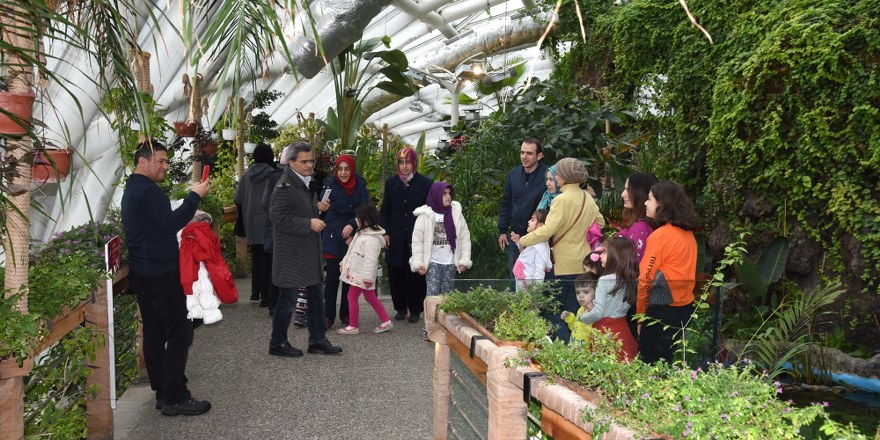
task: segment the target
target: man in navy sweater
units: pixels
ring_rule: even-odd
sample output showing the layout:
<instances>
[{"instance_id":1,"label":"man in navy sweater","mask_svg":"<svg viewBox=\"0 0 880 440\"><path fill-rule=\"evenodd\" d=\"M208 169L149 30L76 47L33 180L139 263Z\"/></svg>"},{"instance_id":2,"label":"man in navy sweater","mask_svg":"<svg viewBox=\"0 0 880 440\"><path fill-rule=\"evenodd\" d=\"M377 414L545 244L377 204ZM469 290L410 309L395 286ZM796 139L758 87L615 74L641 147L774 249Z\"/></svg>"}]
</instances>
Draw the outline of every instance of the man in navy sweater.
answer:
<instances>
[{"instance_id":1,"label":"man in navy sweater","mask_svg":"<svg viewBox=\"0 0 880 440\"><path fill-rule=\"evenodd\" d=\"M192 189L178 209L172 210L167 196L156 184L165 178L169 166L166 146L156 141L141 143L135 153L135 171L127 180L121 204L121 212L129 253L129 280L131 289L136 293L143 323L144 356L152 390L156 391L156 407L166 416L203 414L212 408L210 402L194 400L187 387L185 373L188 351L193 339L193 325L187 318L186 302L180 278L178 241L175 234L190 221L202 199L211 187L207 181L193 184Z\"/></svg>"},{"instance_id":2,"label":"man in navy sweater","mask_svg":"<svg viewBox=\"0 0 880 440\"><path fill-rule=\"evenodd\" d=\"M521 142L520 153L521 165L511 170L504 183L500 214L498 221L499 236L498 240L499 248L507 252L509 274L510 279L514 278L512 270L519 253L518 246L509 240L509 235L512 231L519 235L525 235L528 224L539 199L546 189L545 180L547 168L541 161L543 157L543 149L541 141L534 137L527 137Z\"/></svg>"}]
</instances>

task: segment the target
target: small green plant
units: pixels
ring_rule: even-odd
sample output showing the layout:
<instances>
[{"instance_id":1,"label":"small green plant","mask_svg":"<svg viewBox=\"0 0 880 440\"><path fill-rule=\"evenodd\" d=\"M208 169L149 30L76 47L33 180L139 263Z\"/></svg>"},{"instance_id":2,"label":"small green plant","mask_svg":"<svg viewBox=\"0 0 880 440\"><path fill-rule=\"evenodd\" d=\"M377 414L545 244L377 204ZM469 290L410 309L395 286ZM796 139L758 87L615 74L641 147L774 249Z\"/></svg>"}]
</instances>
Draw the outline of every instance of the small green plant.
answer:
<instances>
[{"instance_id":1,"label":"small green plant","mask_svg":"<svg viewBox=\"0 0 880 440\"><path fill-rule=\"evenodd\" d=\"M497 338L507 341L520 341L524 342L528 345L532 345L545 338L550 328L549 322L543 318L537 309L533 308L531 304L523 299L529 299L525 296L521 296L519 301L512 303L495 321L494 333Z\"/></svg>"},{"instance_id":2,"label":"small green plant","mask_svg":"<svg viewBox=\"0 0 880 440\"><path fill-rule=\"evenodd\" d=\"M512 293L509 289L498 290L481 284L465 292L457 290L445 295L445 301L440 305L440 309L447 313L456 313L463 312L468 314L490 331L495 331L496 320L514 304L523 304L524 310L529 309L536 311L540 311L553 309L556 303L552 295L546 293L547 289L552 290L557 288L547 283L536 283L521 291Z\"/></svg>"}]
</instances>

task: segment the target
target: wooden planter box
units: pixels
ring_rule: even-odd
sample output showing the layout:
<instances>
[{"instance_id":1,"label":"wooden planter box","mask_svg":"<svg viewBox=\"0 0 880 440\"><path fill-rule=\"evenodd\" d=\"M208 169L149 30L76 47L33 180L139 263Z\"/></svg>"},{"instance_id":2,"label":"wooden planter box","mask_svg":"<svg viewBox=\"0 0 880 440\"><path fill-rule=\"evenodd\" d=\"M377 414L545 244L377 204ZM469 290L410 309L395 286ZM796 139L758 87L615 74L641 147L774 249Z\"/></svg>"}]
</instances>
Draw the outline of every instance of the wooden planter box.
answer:
<instances>
[{"instance_id":1,"label":"wooden planter box","mask_svg":"<svg viewBox=\"0 0 880 440\"><path fill-rule=\"evenodd\" d=\"M522 348L526 348L526 343L522 341L507 341L501 340L496 337L479 323L471 316L464 312L460 312L458 316L480 333L485 336L497 346L501 347L504 346L513 346Z\"/></svg>"}]
</instances>

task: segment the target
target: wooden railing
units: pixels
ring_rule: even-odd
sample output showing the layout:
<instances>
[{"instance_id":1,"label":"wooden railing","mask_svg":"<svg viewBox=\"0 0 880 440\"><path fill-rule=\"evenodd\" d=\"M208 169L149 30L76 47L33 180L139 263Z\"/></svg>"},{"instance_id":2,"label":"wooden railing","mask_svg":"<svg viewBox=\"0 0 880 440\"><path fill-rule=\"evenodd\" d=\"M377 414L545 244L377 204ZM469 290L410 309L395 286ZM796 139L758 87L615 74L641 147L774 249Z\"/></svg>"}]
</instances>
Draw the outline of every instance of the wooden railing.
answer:
<instances>
[{"instance_id":1,"label":"wooden railing","mask_svg":"<svg viewBox=\"0 0 880 440\"><path fill-rule=\"evenodd\" d=\"M589 392L578 393L563 385L549 383L540 371L531 367L506 367L504 361L516 355L518 348L510 346L498 346L458 316L447 314L436 308L442 301L442 297L428 297L425 301L425 322L430 340L436 344L433 377L434 414L433 419L433 439L446 440L448 436L450 389L450 356L453 352L485 384L489 404L488 419L488 440L527 440L527 402L531 397L541 402L541 429L556 440L579 439L588 439L592 437L593 425L583 421L583 409L588 406L595 408L596 404L589 400ZM636 439L635 433L625 428L612 424L609 431L603 434L603 439Z\"/></svg>"},{"instance_id":2,"label":"wooden railing","mask_svg":"<svg viewBox=\"0 0 880 440\"><path fill-rule=\"evenodd\" d=\"M90 328L94 334L106 336L95 341L95 360L88 366L93 370L87 379L87 386L95 385L98 391L94 398L86 398L86 404L88 423L88 439L113 439L113 412L111 406L110 368L114 360L110 358L109 351L110 337L105 337L109 334L108 321L108 296L121 291L128 286L128 268L124 267L116 273L113 279L113 292L108 292L105 283L101 282L91 297L75 307L67 308L48 325L50 333L35 350L38 355L56 343L73 330L83 324ZM21 387L0 387L0 408L8 409L17 415L7 413L6 417L23 418L23 396ZM14 359L5 359L0 364L0 383L4 379L27 376L33 368L33 359L26 359L22 367L18 367ZM0 432L0 439L14 439L21 438L21 429L9 429L5 426Z\"/></svg>"}]
</instances>

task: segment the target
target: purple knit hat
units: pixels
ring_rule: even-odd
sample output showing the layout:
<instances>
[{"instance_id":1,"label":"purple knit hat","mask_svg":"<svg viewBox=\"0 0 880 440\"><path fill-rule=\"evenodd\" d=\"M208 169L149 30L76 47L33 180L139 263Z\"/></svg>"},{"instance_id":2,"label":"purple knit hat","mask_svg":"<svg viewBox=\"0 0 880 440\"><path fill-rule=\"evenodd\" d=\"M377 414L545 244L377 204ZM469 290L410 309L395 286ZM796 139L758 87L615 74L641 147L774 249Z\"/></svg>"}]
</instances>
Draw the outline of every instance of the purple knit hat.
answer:
<instances>
[{"instance_id":1,"label":"purple knit hat","mask_svg":"<svg viewBox=\"0 0 880 440\"><path fill-rule=\"evenodd\" d=\"M451 185L442 181L432 183L425 203L436 213L443 214L446 236L454 253L456 246L456 232L453 220L451 206L443 206L443 195L445 190L449 187L451 196L454 198L454 189Z\"/></svg>"}]
</instances>

